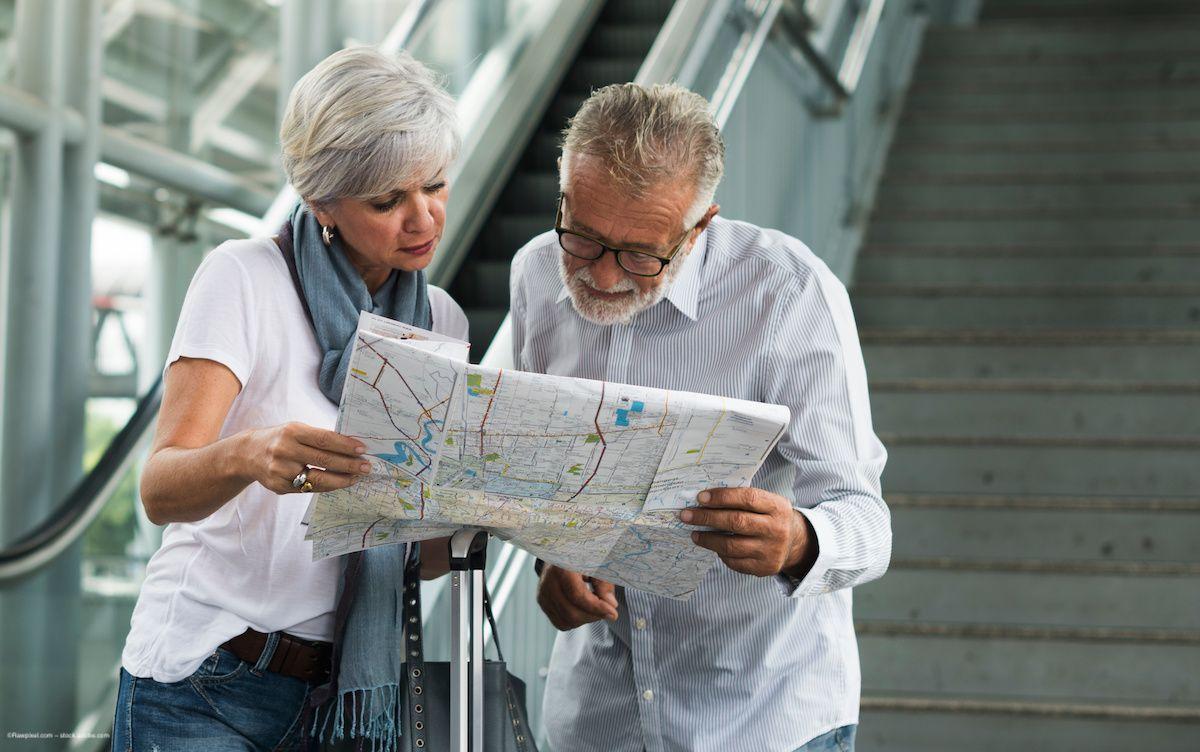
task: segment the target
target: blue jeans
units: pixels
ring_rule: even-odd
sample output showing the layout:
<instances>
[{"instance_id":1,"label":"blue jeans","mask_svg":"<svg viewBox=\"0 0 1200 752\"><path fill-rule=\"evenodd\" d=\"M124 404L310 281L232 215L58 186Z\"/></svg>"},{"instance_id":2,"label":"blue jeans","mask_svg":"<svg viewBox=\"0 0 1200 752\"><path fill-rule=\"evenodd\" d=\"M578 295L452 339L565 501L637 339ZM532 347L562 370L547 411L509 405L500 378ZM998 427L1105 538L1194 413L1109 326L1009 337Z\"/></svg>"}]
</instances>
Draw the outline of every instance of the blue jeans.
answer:
<instances>
[{"instance_id":1,"label":"blue jeans","mask_svg":"<svg viewBox=\"0 0 1200 752\"><path fill-rule=\"evenodd\" d=\"M854 745L857 725L851 724L833 730L810 741L794 752L854 752Z\"/></svg>"},{"instance_id":2,"label":"blue jeans","mask_svg":"<svg viewBox=\"0 0 1200 752\"><path fill-rule=\"evenodd\" d=\"M208 752L270 752L301 749L303 709L307 696L315 684L266 670L279 640L278 633L271 633L257 664L247 663L225 649L217 648L191 676L176 682L162 683L150 678L133 677L122 667L111 748L113 752L135 752L204 750ZM310 738L308 748L316 751L318 745Z\"/></svg>"}]
</instances>

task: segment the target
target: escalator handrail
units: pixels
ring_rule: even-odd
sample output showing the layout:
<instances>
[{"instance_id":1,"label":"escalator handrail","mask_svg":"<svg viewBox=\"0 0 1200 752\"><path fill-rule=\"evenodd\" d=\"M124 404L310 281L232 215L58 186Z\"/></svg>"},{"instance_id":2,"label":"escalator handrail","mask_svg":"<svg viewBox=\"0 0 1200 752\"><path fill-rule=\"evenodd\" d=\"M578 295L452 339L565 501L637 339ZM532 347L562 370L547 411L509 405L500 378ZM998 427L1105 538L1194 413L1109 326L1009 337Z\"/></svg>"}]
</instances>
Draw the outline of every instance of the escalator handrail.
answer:
<instances>
[{"instance_id":1,"label":"escalator handrail","mask_svg":"<svg viewBox=\"0 0 1200 752\"><path fill-rule=\"evenodd\" d=\"M110 499L155 424L162 399L163 383L161 375L140 399L134 413L111 441L94 467L80 479L58 507L39 525L0 552L0 584L15 580L31 574L53 560L76 541Z\"/></svg>"}]
</instances>

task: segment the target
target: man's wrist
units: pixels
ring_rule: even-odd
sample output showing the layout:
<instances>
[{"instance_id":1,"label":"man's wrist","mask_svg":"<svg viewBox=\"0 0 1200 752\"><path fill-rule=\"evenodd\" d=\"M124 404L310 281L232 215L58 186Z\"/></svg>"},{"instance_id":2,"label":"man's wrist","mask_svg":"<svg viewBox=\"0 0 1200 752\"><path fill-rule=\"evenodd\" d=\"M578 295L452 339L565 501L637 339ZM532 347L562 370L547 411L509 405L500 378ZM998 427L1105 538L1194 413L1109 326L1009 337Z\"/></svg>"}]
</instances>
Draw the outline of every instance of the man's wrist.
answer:
<instances>
[{"instance_id":1,"label":"man's wrist","mask_svg":"<svg viewBox=\"0 0 1200 752\"><path fill-rule=\"evenodd\" d=\"M814 528L806 516L797 510L793 510L794 522L792 543L788 560L780 571L780 575L792 580L801 581L814 566L819 554L819 546Z\"/></svg>"}]
</instances>

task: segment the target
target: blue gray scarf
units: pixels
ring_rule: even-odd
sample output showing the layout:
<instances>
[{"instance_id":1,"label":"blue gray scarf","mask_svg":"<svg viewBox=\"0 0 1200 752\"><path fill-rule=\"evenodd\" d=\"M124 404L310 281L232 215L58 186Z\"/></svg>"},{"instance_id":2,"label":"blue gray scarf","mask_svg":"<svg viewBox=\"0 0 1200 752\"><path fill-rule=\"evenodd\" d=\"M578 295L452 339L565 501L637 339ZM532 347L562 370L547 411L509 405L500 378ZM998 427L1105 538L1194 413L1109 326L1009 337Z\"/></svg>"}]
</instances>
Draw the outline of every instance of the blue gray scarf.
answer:
<instances>
[{"instance_id":1,"label":"blue gray scarf","mask_svg":"<svg viewBox=\"0 0 1200 752\"><path fill-rule=\"evenodd\" d=\"M330 682L311 691L307 711L314 711L310 733L332 743L344 737L370 739L372 749L395 750L399 729L402 671L402 594L405 559L411 547L389 544L344 556L336 603ZM339 403L353 347L360 310L428 329L432 322L424 272L394 271L372 296L336 236L329 248L322 242L319 221L300 203L281 232L283 250L286 255L289 237L294 265L293 276L302 291L302 297L323 354L318 377L320 389L333 404Z\"/></svg>"}]
</instances>

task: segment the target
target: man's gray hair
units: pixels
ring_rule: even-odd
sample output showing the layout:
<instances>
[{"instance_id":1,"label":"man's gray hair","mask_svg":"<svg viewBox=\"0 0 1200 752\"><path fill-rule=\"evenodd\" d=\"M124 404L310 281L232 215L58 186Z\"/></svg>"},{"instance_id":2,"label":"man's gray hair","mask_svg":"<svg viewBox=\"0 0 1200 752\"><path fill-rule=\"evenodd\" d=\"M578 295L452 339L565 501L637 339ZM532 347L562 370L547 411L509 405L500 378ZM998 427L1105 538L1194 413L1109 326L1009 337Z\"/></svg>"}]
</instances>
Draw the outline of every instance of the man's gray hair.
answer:
<instances>
[{"instance_id":1,"label":"man's gray hair","mask_svg":"<svg viewBox=\"0 0 1200 752\"><path fill-rule=\"evenodd\" d=\"M667 181L692 180L696 191L693 203L684 218L684 226L689 228L698 222L710 205L723 173L724 144L707 102L703 97L677 84L657 84L648 88L632 83L608 85L593 92L570 121L564 133L559 187L565 192L568 185L572 157L583 155L598 158L614 181L638 198Z\"/></svg>"},{"instance_id":2,"label":"man's gray hair","mask_svg":"<svg viewBox=\"0 0 1200 752\"><path fill-rule=\"evenodd\" d=\"M350 47L328 56L298 81L289 95L280 133L283 168L298 194L307 202L318 205L344 198L363 199L375 198L435 178L456 158L461 144L455 113L455 102L439 84L433 72L406 52L386 54L372 47Z\"/></svg>"}]
</instances>

